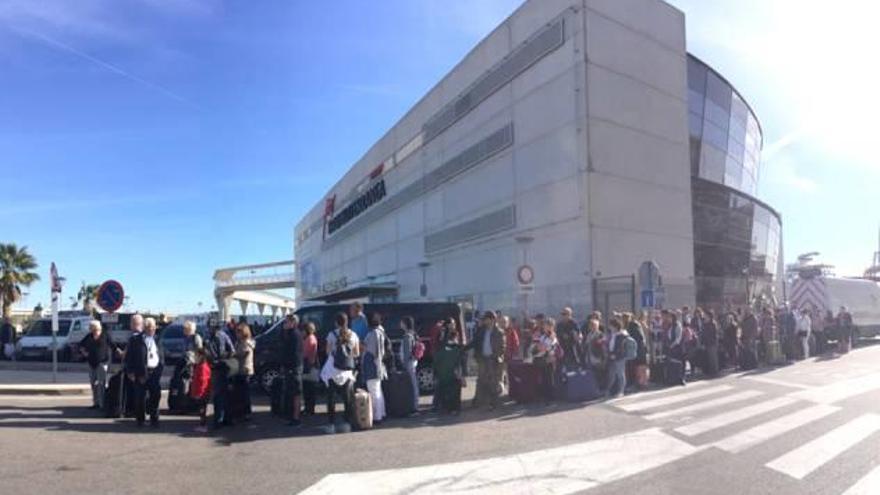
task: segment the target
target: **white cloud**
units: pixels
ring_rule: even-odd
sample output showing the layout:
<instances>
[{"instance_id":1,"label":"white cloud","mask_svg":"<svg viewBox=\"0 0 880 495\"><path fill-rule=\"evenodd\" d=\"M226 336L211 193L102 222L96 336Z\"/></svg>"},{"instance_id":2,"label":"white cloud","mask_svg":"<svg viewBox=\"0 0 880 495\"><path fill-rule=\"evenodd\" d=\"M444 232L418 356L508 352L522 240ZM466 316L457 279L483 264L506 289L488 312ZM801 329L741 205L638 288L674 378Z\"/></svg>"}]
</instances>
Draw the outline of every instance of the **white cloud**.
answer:
<instances>
[{"instance_id":1,"label":"white cloud","mask_svg":"<svg viewBox=\"0 0 880 495\"><path fill-rule=\"evenodd\" d=\"M769 162L765 162L764 169L765 179L769 181L801 193L815 193L819 188L818 182L803 174L790 156L782 154L776 155L775 159Z\"/></svg>"}]
</instances>

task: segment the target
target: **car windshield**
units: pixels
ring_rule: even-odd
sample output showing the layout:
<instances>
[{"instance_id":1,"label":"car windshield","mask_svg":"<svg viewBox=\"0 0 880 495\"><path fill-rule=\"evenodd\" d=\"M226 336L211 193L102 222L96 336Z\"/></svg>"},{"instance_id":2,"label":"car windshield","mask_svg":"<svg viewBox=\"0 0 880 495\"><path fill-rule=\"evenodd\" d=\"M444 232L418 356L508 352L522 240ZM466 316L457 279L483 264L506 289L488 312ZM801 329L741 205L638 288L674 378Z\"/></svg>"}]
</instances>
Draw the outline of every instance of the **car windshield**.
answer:
<instances>
[{"instance_id":1,"label":"car windshield","mask_svg":"<svg viewBox=\"0 0 880 495\"><path fill-rule=\"evenodd\" d=\"M162 339L183 339L183 325L171 325L162 330Z\"/></svg>"},{"instance_id":2,"label":"car windshield","mask_svg":"<svg viewBox=\"0 0 880 495\"><path fill-rule=\"evenodd\" d=\"M51 320L46 319L36 321L31 324L26 333L27 336L32 337L44 337L52 335L52 324ZM69 332L71 320L59 320L57 336L66 336Z\"/></svg>"}]
</instances>

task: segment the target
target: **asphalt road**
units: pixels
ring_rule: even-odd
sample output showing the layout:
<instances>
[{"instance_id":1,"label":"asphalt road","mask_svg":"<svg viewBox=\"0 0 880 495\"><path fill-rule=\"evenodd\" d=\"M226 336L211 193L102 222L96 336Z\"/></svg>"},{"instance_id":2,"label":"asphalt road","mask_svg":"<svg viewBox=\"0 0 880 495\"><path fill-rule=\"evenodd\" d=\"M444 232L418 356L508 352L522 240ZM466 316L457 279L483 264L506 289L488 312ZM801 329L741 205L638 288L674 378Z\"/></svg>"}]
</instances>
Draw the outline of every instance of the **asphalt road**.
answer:
<instances>
[{"instance_id":1,"label":"asphalt road","mask_svg":"<svg viewBox=\"0 0 880 495\"><path fill-rule=\"evenodd\" d=\"M880 346L870 346L841 357L823 357L772 370L740 374L586 406L568 404L521 406L511 404L494 412L471 410L456 418L424 414L412 419L392 420L372 431L328 436L320 433L320 417L295 434L261 406L253 424L206 435L194 433L195 417L166 417L160 430L137 430L129 420L113 421L97 418L84 408L87 399L0 397L0 485L4 493L297 493L509 493L768 494L880 494Z\"/></svg>"}]
</instances>

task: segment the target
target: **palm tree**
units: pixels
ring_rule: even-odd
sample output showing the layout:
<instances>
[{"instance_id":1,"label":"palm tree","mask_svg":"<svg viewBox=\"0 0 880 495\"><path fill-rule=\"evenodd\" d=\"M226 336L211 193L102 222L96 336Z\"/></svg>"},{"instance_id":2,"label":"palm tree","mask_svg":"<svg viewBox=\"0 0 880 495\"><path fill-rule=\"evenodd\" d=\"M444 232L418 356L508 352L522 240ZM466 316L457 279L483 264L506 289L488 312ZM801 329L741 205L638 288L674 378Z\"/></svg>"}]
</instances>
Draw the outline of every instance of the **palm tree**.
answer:
<instances>
[{"instance_id":1,"label":"palm tree","mask_svg":"<svg viewBox=\"0 0 880 495\"><path fill-rule=\"evenodd\" d=\"M93 311L92 303L100 286L96 284L86 284L84 281L76 297L76 302L74 307L81 302L83 311L90 313Z\"/></svg>"},{"instance_id":2,"label":"palm tree","mask_svg":"<svg viewBox=\"0 0 880 495\"><path fill-rule=\"evenodd\" d=\"M22 288L29 286L39 279L39 275L33 271L38 266L34 257L27 250L26 246L19 247L13 243L8 244L0 243L0 299L2 299L2 314L4 318L10 318L12 305L22 297Z\"/></svg>"}]
</instances>

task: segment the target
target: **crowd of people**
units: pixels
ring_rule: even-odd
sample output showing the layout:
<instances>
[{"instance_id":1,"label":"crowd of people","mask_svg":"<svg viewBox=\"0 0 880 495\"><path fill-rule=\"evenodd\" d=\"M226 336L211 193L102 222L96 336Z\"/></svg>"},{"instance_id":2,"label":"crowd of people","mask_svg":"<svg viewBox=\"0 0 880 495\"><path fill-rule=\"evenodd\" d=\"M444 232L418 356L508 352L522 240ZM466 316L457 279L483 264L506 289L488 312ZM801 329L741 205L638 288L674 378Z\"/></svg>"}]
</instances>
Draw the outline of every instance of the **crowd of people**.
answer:
<instances>
[{"instance_id":1,"label":"crowd of people","mask_svg":"<svg viewBox=\"0 0 880 495\"><path fill-rule=\"evenodd\" d=\"M511 385L510 370L525 363L539 375L541 399L552 402L572 372L590 373L600 394L611 398L645 389L652 380L668 385L683 384L696 372L712 378L725 369L749 370L761 365L803 358L830 350L829 340L837 340L839 352L849 351L853 336L852 316L842 307L838 314L817 315L808 310L772 309L730 311L718 316L715 312L688 308L614 313L606 318L596 310L579 323L571 307L563 308L557 319L543 314L515 319L494 310L479 313L462 329L454 317L435 323L426 336L418 335L413 317L400 318L400 340L393 346L379 314L364 315L362 304L354 303L348 313L341 312L335 316L335 328L326 335L322 354L314 322L300 322L295 314L285 316L275 348L281 368L278 391L273 391L273 407L294 427L302 426L302 417L314 415L321 382L326 390L328 432L348 431L352 425L364 427L363 402L369 406L369 426L380 425L392 411L406 415L419 413L418 366L428 347L431 351L434 382L433 411L455 415L460 414L471 352L477 367L473 407L497 408ZM184 323L184 359L178 366L189 380L184 392L200 415L198 431L208 432L209 406L214 430L231 425L235 420L249 421L252 413L250 383L254 373L255 342L248 323L223 325L212 320L207 336L202 337L191 320ZM115 347L97 319L91 322L90 331L78 347L89 366L95 408L107 410L117 398L109 392L110 364L117 355L123 364L120 377L126 380L135 424L159 427L161 380L165 363L155 320L136 315L131 320L131 335L124 350ZM343 417L337 415L337 402L343 405Z\"/></svg>"}]
</instances>

